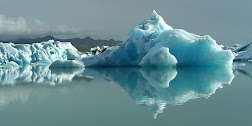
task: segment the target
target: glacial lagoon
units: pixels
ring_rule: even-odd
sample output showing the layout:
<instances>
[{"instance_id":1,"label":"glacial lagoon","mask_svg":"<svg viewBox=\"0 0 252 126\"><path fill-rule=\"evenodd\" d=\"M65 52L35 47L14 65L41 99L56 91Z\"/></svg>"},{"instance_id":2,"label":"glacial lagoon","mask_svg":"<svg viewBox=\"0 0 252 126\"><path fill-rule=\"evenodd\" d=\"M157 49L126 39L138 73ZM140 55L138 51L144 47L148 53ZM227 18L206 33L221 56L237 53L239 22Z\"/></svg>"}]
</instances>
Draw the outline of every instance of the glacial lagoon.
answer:
<instances>
[{"instance_id":1,"label":"glacial lagoon","mask_svg":"<svg viewBox=\"0 0 252 126\"><path fill-rule=\"evenodd\" d=\"M106 125L111 126L123 126L136 125L151 126L156 125L160 126L165 125L177 126L181 125L206 126L221 126L226 125L230 126L245 125L251 125L252 110L250 109L252 105L251 97L252 93L252 63L236 63L233 68L171 68L167 69L161 68L81 68L58 68L50 69L49 66L28 66L12 69L0 69L0 115L1 125L6 126L10 126L14 125L25 126L30 125L43 126L47 125L52 126L56 125L67 126L71 125L78 126L102 126Z\"/></svg>"}]
</instances>

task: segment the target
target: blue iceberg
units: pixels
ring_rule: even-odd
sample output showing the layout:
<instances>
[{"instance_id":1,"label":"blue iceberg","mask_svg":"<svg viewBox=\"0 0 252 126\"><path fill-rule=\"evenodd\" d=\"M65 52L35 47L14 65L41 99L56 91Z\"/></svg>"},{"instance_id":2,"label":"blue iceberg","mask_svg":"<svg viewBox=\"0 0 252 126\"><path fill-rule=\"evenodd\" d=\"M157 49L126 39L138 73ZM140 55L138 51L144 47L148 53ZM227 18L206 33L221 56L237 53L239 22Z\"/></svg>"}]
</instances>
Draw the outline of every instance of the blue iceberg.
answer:
<instances>
[{"instance_id":1,"label":"blue iceberg","mask_svg":"<svg viewBox=\"0 0 252 126\"><path fill-rule=\"evenodd\" d=\"M89 57L85 57L81 59L86 67L109 66L137 66L148 67L179 66L231 66L233 61L234 57L233 53L229 50L223 50L220 45L218 45L214 39L207 35L201 36L193 34L181 29L174 29L170 26L166 24L162 17L157 14L154 10L151 17L145 20L138 25L133 28L129 33L129 38L125 41L120 46L113 49L107 50L103 53L98 55Z\"/></svg>"}]
</instances>

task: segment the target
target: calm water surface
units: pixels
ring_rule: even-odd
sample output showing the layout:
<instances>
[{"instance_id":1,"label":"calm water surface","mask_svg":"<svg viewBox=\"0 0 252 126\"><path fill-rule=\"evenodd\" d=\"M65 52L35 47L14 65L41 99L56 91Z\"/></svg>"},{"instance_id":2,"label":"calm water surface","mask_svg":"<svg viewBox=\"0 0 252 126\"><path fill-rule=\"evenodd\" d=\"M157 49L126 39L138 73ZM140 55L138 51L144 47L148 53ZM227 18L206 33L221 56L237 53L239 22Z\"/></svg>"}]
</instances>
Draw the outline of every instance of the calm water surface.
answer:
<instances>
[{"instance_id":1,"label":"calm water surface","mask_svg":"<svg viewBox=\"0 0 252 126\"><path fill-rule=\"evenodd\" d=\"M252 125L251 116L252 118L252 102L251 98L252 94L252 64L237 64L232 68L188 68L166 69L119 68L79 69L49 69L48 66L28 66L17 69L0 69L0 80L1 84L0 93L0 126L98 126L123 126L136 125L151 126L155 125L160 126L164 125L169 126L178 126L182 125L199 126L223 126Z\"/></svg>"}]
</instances>

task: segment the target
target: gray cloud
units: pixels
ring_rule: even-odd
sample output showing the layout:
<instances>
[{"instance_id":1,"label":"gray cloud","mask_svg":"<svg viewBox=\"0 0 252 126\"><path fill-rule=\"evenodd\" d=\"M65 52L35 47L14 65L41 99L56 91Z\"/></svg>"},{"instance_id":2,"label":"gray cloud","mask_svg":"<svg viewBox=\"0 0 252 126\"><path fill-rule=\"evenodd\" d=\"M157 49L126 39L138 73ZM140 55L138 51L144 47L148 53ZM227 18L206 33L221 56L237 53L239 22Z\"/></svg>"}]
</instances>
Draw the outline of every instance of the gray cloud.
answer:
<instances>
[{"instance_id":1,"label":"gray cloud","mask_svg":"<svg viewBox=\"0 0 252 126\"><path fill-rule=\"evenodd\" d=\"M52 26L44 23L39 20L33 19L35 20L28 20L22 17L15 18L11 17L9 17L0 14L0 35L1 39L5 39L21 37L34 37L48 35L53 35L58 36L69 35L74 34L78 32L78 30L67 26L66 25L62 25Z\"/></svg>"}]
</instances>

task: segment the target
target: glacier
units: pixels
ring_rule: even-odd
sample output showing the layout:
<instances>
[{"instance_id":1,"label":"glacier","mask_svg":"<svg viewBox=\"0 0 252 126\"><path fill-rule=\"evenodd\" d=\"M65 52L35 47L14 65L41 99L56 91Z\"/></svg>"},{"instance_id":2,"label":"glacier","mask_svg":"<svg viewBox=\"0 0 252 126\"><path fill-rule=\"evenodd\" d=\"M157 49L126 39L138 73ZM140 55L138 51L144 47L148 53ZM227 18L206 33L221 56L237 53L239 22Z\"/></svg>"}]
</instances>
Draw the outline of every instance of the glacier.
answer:
<instances>
[{"instance_id":1,"label":"glacier","mask_svg":"<svg viewBox=\"0 0 252 126\"><path fill-rule=\"evenodd\" d=\"M193 34L181 29L173 29L171 26L167 25L161 16L157 14L155 10L154 10L150 18L146 19L138 25L133 28L129 33L129 38L125 41L119 46L113 49L107 50L99 55L84 57L80 60L84 63L85 67L104 67L119 66L117 67L126 66L138 66L147 67L180 66L231 66L233 61L234 57L233 53L229 50L223 50L221 46L216 43L217 42L208 35L202 36Z\"/></svg>"},{"instance_id":2,"label":"glacier","mask_svg":"<svg viewBox=\"0 0 252 126\"><path fill-rule=\"evenodd\" d=\"M48 64L57 60L73 60L77 58L81 57L81 53L69 42L62 42L51 40L50 40L46 42L27 44L23 44L5 43L0 42L0 67L17 67L29 64Z\"/></svg>"}]
</instances>

